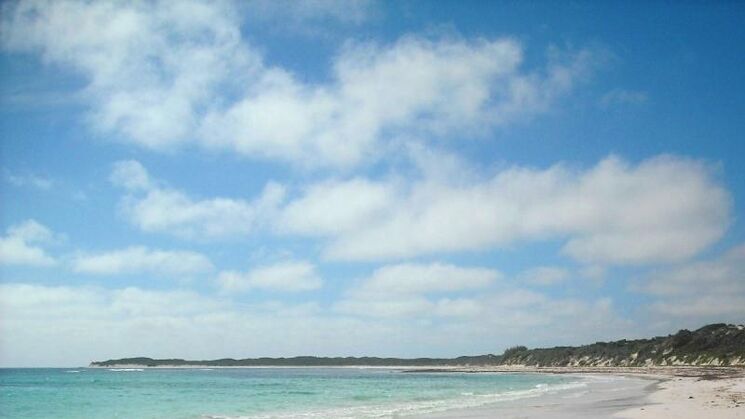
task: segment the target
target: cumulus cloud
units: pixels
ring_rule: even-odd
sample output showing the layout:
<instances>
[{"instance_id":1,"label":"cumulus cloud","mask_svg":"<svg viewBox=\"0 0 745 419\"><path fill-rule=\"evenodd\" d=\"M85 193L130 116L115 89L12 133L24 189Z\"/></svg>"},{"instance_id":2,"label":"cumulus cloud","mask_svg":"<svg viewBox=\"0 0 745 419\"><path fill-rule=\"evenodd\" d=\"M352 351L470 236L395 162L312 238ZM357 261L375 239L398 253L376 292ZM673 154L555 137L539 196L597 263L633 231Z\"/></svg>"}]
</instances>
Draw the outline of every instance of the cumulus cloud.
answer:
<instances>
[{"instance_id":1,"label":"cumulus cloud","mask_svg":"<svg viewBox=\"0 0 745 419\"><path fill-rule=\"evenodd\" d=\"M693 319L698 323L710 321L726 321L741 322L745 314L745 245L741 244L712 259L692 262L665 269L656 270L637 280L632 288L637 291L649 294L657 299L651 305L651 310L656 313L679 318Z\"/></svg>"},{"instance_id":2,"label":"cumulus cloud","mask_svg":"<svg viewBox=\"0 0 745 419\"><path fill-rule=\"evenodd\" d=\"M414 294L440 292L457 291L467 289L476 289L486 287L502 275L493 269L479 268L466 268L448 264L437 263L425 264L408 264L387 265L375 270L370 278L366 279L358 292L374 294Z\"/></svg>"},{"instance_id":3,"label":"cumulus cloud","mask_svg":"<svg viewBox=\"0 0 745 419\"><path fill-rule=\"evenodd\" d=\"M314 265L306 261L286 261L270 265L257 267L247 272L229 271L224 271L219 274L217 281L222 290L228 292L243 292L255 289L288 292L296 292L313 290L321 287L323 282Z\"/></svg>"},{"instance_id":4,"label":"cumulus cloud","mask_svg":"<svg viewBox=\"0 0 745 419\"><path fill-rule=\"evenodd\" d=\"M204 107L215 100L214 93L232 82L241 83L257 63L257 59L241 41L239 23L230 2L220 1L207 3L197 1L124 3L120 2L40 1L5 3L3 10L2 40L6 48L16 51L37 53L47 62L66 66L82 74L89 81L84 92L91 106L88 121L97 132L118 134L124 139L150 148L165 149L184 141L198 124L198 112Z\"/></svg>"},{"instance_id":5,"label":"cumulus cloud","mask_svg":"<svg viewBox=\"0 0 745 419\"><path fill-rule=\"evenodd\" d=\"M59 237L53 233L50 229L34 220L30 219L12 226L8 228L5 235L0 237L0 265L52 266L56 263L55 258L49 255L41 245L50 244L58 241Z\"/></svg>"},{"instance_id":6,"label":"cumulus cloud","mask_svg":"<svg viewBox=\"0 0 745 419\"><path fill-rule=\"evenodd\" d=\"M73 271L82 273L103 275L136 274L141 273L168 276L188 276L206 272L213 270L213 265L207 257L197 252L180 250L176 251L168 251L148 248L144 246L133 246L122 249L99 253L79 254L74 257L72 263Z\"/></svg>"},{"instance_id":7,"label":"cumulus cloud","mask_svg":"<svg viewBox=\"0 0 745 419\"><path fill-rule=\"evenodd\" d=\"M158 291L135 288L108 289L80 286L54 286L18 283L2 283L0 287L0 362L4 366L25 366L40 365L63 366L87 365L90 361L144 354L151 357L203 359L309 355L445 356L479 353L500 353L505 347L517 344L536 345L581 343L614 337L626 336L631 329L627 323L616 315L611 302L604 299L593 301L553 300L538 294L525 296L512 292L487 300L489 310L474 318L466 315L441 317L435 323L428 318L403 322L398 318L340 315L338 311L330 313L317 303L286 304L280 303L238 304L226 297L202 296L194 292L181 290ZM471 305L460 299L441 300L437 308L444 312L468 314Z\"/></svg>"},{"instance_id":8,"label":"cumulus cloud","mask_svg":"<svg viewBox=\"0 0 745 419\"><path fill-rule=\"evenodd\" d=\"M402 181L395 179L374 180L357 178L345 181L331 182L308 188L304 195L286 205L281 224L285 232L328 238L325 256L331 259L358 260L394 259L434 253L474 250L531 240L566 239L562 252L581 262L593 265L612 264L640 264L681 260L691 257L721 237L730 222L731 197L718 181L712 168L701 162L673 156L657 156L634 165L612 155L587 170L571 169L561 164L544 169L513 167L498 172L490 177L453 183L443 178ZM317 210L321 202L329 203L329 214ZM352 204L346 207L342 201L344 196L354 196ZM331 223L332 217L342 221Z\"/></svg>"},{"instance_id":9,"label":"cumulus cloud","mask_svg":"<svg viewBox=\"0 0 745 419\"><path fill-rule=\"evenodd\" d=\"M364 279L356 286L347 292L346 297L336 303L336 310L343 313L376 317L391 317L433 315L449 317L473 316L481 312L481 303L471 298L442 296L443 292L449 294L454 292L479 290L487 287L502 277L501 273L491 269L472 267L461 267L443 263L415 264L408 263L384 266L375 270L370 277Z\"/></svg>"},{"instance_id":10,"label":"cumulus cloud","mask_svg":"<svg viewBox=\"0 0 745 419\"><path fill-rule=\"evenodd\" d=\"M112 183L128 190L142 190L146 191L154 187L153 182L150 178L149 174L145 168L137 161L133 160L128 160L115 162L109 178Z\"/></svg>"},{"instance_id":11,"label":"cumulus cloud","mask_svg":"<svg viewBox=\"0 0 745 419\"><path fill-rule=\"evenodd\" d=\"M568 92L593 69L596 56L588 50L560 53L552 50L543 69L523 69L523 47L513 39L431 39L409 35L389 44L347 42L331 64L329 82L307 83L285 68L267 65L255 49L242 38L238 10L230 2L168 1L126 3L38 0L5 4L1 37L6 50L39 54L46 62L63 65L83 75L88 83L84 91L90 106L88 121L96 131L155 150L168 150L191 142L208 149L227 150L253 157L275 159L310 166L324 165L351 166L373 158L387 143L404 134L431 138L472 136L490 132L492 128L546 111L560 97ZM325 2L311 2L290 8L311 15L335 10L352 19L355 15L343 11L363 3L345 3L344 8L329 8Z\"/></svg>"},{"instance_id":12,"label":"cumulus cloud","mask_svg":"<svg viewBox=\"0 0 745 419\"><path fill-rule=\"evenodd\" d=\"M223 148L231 148L244 154L316 164L322 163L347 166L373 156L381 143L404 134L437 138L456 132L459 137L478 135L493 127L544 111L559 96L569 90L589 67L592 60L590 52L582 51L562 61L552 62L544 75L521 72L522 47L511 39L469 41L445 39L434 41L409 35L388 46L349 43L334 63L334 82L321 86L302 84L291 74L280 69L267 71L247 96L226 108L207 114L202 132L208 144Z\"/></svg>"},{"instance_id":13,"label":"cumulus cloud","mask_svg":"<svg viewBox=\"0 0 745 419\"><path fill-rule=\"evenodd\" d=\"M158 186L141 164L135 161L123 161L115 164L110 179L116 185L122 186L128 193L120 203L120 211L134 225L146 232L161 232L192 239L212 239L247 235L259 225L265 222L284 198L284 188L276 183L268 183L258 198L252 201L226 198L194 199L182 191L164 186Z\"/></svg>"},{"instance_id":14,"label":"cumulus cloud","mask_svg":"<svg viewBox=\"0 0 745 419\"><path fill-rule=\"evenodd\" d=\"M379 260L402 259L421 255L502 247L528 241L563 240L562 253L586 265L582 272L596 279L607 265L638 265L675 262L691 258L720 238L731 222L731 196L718 180L715 169L703 162L680 157L663 155L632 164L612 155L587 169L574 169L560 163L544 169L513 166L490 175L460 174L457 163L444 165L453 168L452 176L431 172L423 162L422 176L404 177L394 175L377 179L356 176L345 180L333 179L307 184L294 199L287 200L284 186L269 181L259 196L250 201L224 197L196 199L179 190L157 185L137 162L122 162L115 167L112 179L129 191L120 204L122 213L143 231L171 233L182 237L210 239L248 235L260 228L282 235L316 237L324 240L323 255L332 260Z\"/></svg>"},{"instance_id":15,"label":"cumulus cloud","mask_svg":"<svg viewBox=\"0 0 745 419\"><path fill-rule=\"evenodd\" d=\"M333 307L337 313L371 321L395 322L428 327L434 322L455 341L459 337L469 340L489 339L495 329L503 336L510 336L510 344L534 344L538 342L535 336L531 336L525 331L540 330L554 337L551 344L568 344L581 342L582 336L592 335L594 339L611 336L621 330L627 330L633 323L617 314L612 300L608 298L588 299L550 297L545 294L524 289L504 281L492 281L501 276L498 272L481 268L448 267L457 273L450 283L443 277L439 280L424 280L408 276L397 278L397 271L413 269L407 265L394 265L386 269L382 268L352 287ZM432 276L437 278L437 263L430 266L425 265L415 268L418 274L425 275L429 272L435 272ZM393 282L393 278L400 279L403 285ZM437 291L448 289L444 296ZM379 278L391 278L391 282L384 280Z\"/></svg>"}]
</instances>

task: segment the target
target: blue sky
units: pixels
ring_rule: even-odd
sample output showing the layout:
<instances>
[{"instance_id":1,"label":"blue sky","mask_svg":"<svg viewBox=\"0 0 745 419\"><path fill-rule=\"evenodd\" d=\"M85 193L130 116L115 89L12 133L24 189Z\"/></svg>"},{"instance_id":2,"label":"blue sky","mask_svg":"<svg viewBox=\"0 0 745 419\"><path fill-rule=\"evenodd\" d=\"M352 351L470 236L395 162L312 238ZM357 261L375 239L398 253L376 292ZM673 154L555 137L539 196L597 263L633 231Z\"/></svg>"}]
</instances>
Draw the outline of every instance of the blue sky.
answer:
<instances>
[{"instance_id":1,"label":"blue sky","mask_svg":"<svg viewBox=\"0 0 745 419\"><path fill-rule=\"evenodd\" d=\"M512 345L542 346L661 334L714 322L745 321L745 231L739 216L744 194L745 68L745 6L735 3L638 3L416 2L320 1L304 2L9 2L3 5L0 93L0 202L0 364L6 366L82 365L92 360L129 356L202 358L309 355L449 356L499 352Z\"/></svg>"}]
</instances>

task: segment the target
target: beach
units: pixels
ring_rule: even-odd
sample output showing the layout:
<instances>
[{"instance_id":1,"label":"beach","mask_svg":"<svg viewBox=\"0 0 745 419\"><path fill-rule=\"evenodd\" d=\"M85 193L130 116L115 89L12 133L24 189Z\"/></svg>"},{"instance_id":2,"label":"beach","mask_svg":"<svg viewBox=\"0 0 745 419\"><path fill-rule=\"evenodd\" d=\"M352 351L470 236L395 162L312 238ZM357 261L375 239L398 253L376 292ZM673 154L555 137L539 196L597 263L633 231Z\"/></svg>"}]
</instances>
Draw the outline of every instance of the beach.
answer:
<instances>
[{"instance_id":1,"label":"beach","mask_svg":"<svg viewBox=\"0 0 745 419\"><path fill-rule=\"evenodd\" d=\"M0 416L32 418L59 417L63 418L100 417L262 419L323 417L328 418L393 418L402 417L448 419L463 418L544 419L745 418L745 368L679 367L619 368L593 367L534 368L516 366L423 368L377 367L275 368L151 368L133 365L128 368L28 369L0 369Z\"/></svg>"},{"instance_id":2,"label":"beach","mask_svg":"<svg viewBox=\"0 0 745 419\"><path fill-rule=\"evenodd\" d=\"M668 377L655 386L655 391L648 395L645 405L638 407L631 407L618 413L614 417L627 419L666 418L691 419L710 418L724 419L745 418L745 378L741 375L737 377L684 377L678 376Z\"/></svg>"},{"instance_id":3,"label":"beach","mask_svg":"<svg viewBox=\"0 0 745 419\"><path fill-rule=\"evenodd\" d=\"M576 379L586 384L579 388L551 392L534 397L504 401L497 404L467 409L457 409L436 414L416 416L421 418L454 419L458 418L479 419L495 418L506 419L531 419L612 418L614 414L623 409L642 406L645 398L656 383L655 379L608 375L576 375Z\"/></svg>"},{"instance_id":4,"label":"beach","mask_svg":"<svg viewBox=\"0 0 745 419\"><path fill-rule=\"evenodd\" d=\"M515 365L511 366L476 366L472 367L452 366L425 367L421 366L398 367L390 366L356 366L334 367L328 369L396 370L413 375L438 373L499 374L543 374L570 378L582 385L534 392L527 397L523 394L511 400L509 396L494 403L451 409L412 416L444 419L467 418L477 419L486 418L595 418L640 419L671 418L745 418L745 368L726 367L660 366L647 367L535 367ZM117 367L144 368L142 365L122 365ZM172 368L167 365L154 368Z\"/></svg>"},{"instance_id":5,"label":"beach","mask_svg":"<svg viewBox=\"0 0 745 419\"><path fill-rule=\"evenodd\" d=\"M499 372L512 372L516 371L555 374L566 374L588 381L586 389L551 393L537 398L522 399L478 408L447 411L431 417L442 419L468 418L475 419L498 418L511 419L617 418L622 419L662 419L666 418L687 419L718 418L716 419L745 418L745 368L681 367L620 368L616 367L566 367L540 368L516 366L476 369L471 371Z\"/></svg>"}]
</instances>

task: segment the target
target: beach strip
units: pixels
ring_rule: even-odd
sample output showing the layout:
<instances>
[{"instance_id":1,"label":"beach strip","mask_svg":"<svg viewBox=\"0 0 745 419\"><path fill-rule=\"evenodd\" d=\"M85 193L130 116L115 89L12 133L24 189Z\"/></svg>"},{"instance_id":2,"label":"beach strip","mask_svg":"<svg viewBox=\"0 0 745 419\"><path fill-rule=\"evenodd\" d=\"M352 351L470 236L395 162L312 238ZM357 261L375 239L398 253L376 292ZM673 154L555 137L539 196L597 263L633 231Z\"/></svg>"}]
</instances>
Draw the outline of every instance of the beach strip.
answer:
<instances>
[{"instance_id":1,"label":"beach strip","mask_svg":"<svg viewBox=\"0 0 745 419\"><path fill-rule=\"evenodd\" d=\"M707 418L726 419L745 418L745 380L742 376L726 378L718 377L688 377L672 376L657 384L657 389L646 398L646 405L628 408L618 413L614 417L621 419L656 419L665 418L688 419L702 419Z\"/></svg>"},{"instance_id":2,"label":"beach strip","mask_svg":"<svg viewBox=\"0 0 745 419\"><path fill-rule=\"evenodd\" d=\"M542 368L517 366L494 368L472 368L470 372L529 372L574 375L588 383L586 389L546 394L535 398L523 399L470 409L454 410L427 416L440 419L466 418L471 419L499 418L504 419L602 419L705 419L709 418L726 419L745 419L745 368L689 367L645 367L639 368L617 367L558 367Z\"/></svg>"}]
</instances>

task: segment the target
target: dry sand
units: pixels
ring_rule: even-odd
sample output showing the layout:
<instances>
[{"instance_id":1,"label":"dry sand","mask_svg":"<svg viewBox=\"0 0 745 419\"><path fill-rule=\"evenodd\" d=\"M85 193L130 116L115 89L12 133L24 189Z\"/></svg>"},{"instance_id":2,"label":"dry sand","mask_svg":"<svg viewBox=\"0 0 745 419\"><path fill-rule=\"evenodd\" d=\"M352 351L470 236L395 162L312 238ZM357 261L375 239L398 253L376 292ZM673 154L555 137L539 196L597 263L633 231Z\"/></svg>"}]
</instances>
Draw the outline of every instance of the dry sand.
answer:
<instances>
[{"instance_id":1,"label":"dry sand","mask_svg":"<svg viewBox=\"0 0 745 419\"><path fill-rule=\"evenodd\" d=\"M668 377L663 381L656 385L657 389L647 397L645 406L629 408L617 413L614 417L630 419L658 419L662 418L697 419L711 418L716 419L745 418L745 378L741 375L733 377L715 377L678 376Z\"/></svg>"},{"instance_id":2,"label":"dry sand","mask_svg":"<svg viewBox=\"0 0 745 419\"><path fill-rule=\"evenodd\" d=\"M658 367L636 368L594 367L543 368L523 367L467 368L471 372L534 372L575 375L594 379L584 392L565 392L474 409L444 412L430 417L454 419L459 418L484 419L489 418L512 419L575 419L579 418L596 419L606 418L619 419L745 419L745 368L704 367Z\"/></svg>"}]
</instances>

